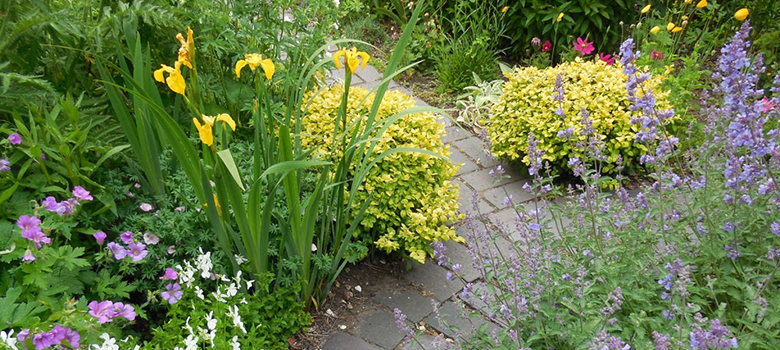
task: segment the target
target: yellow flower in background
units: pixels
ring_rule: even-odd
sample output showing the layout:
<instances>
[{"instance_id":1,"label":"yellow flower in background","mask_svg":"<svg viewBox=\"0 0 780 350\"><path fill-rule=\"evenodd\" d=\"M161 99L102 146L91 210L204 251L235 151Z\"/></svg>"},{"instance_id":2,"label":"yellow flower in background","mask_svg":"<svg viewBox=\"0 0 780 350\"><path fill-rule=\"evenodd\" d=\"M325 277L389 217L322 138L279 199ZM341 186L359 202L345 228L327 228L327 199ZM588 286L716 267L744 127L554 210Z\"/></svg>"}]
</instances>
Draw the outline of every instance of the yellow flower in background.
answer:
<instances>
[{"instance_id":1,"label":"yellow flower in background","mask_svg":"<svg viewBox=\"0 0 780 350\"><path fill-rule=\"evenodd\" d=\"M675 24L673 22L669 22L666 28L669 31L673 30L675 28Z\"/></svg>"},{"instance_id":2,"label":"yellow flower in background","mask_svg":"<svg viewBox=\"0 0 780 350\"><path fill-rule=\"evenodd\" d=\"M746 8L742 8L735 13L734 17L739 21L743 21L747 18L749 14L749 10Z\"/></svg>"},{"instance_id":3,"label":"yellow flower in background","mask_svg":"<svg viewBox=\"0 0 780 350\"><path fill-rule=\"evenodd\" d=\"M687 21L689 18L688 16L684 15L683 14L682 19L683 21Z\"/></svg>"},{"instance_id":4,"label":"yellow flower in background","mask_svg":"<svg viewBox=\"0 0 780 350\"><path fill-rule=\"evenodd\" d=\"M644 7L641 11L642 14L644 14L650 11L651 7L651 6L649 3L648 5Z\"/></svg>"},{"instance_id":5,"label":"yellow flower in background","mask_svg":"<svg viewBox=\"0 0 780 350\"><path fill-rule=\"evenodd\" d=\"M203 125L197 118L193 118L193 122L198 130L201 141L208 146L213 146L213 126L216 121L221 121L227 124L234 132L236 127L235 121L227 114L222 113L214 117L203 115Z\"/></svg>"},{"instance_id":6,"label":"yellow flower in background","mask_svg":"<svg viewBox=\"0 0 780 350\"><path fill-rule=\"evenodd\" d=\"M155 80L162 83L165 82L171 90L179 94L184 95L186 87L186 83L180 71L182 62L177 60L173 68L169 66L162 64L160 69L154 71L153 75ZM164 77L164 73L169 73L167 78Z\"/></svg>"},{"instance_id":7,"label":"yellow flower in background","mask_svg":"<svg viewBox=\"0 0 780 350\"><path fill-rule=\"evenodd\" d=\"M248 65L253 72L259 65L264 72L268 80L272 79L275 72L275 67L273 61L269 59L263 59L262 54L252 54L245 54L245 60L238 60L235 68L237 77L241 78L240 77L240 73L243 68Z\"/></svg>"},{"instance_id":8,"label":"yellow flower in background","mask_svg":"<svg viewBox=\"0 0 780 350\"><path fill-rule=\"evenodd\" d=\"M667 75L671 73L675 70L674 65L674 64L670 65L665 65L665 70L664 75Z\"/></svg>"},{"instance_id":9,"label":"yellow flower in background","mask_svg":"<svg viewBox=\"0 0 780 350\"><path fill-rule=\"evenodd\" d=\"M187 29L187 39L184 39L183 35L179 32L176 36L176 39L182 44L178 52L178 61L185 65L191 69L193 68L192 63L192 58L191 53L194 49L194 45L193 32L189 26Z\"/></svg>"},{"instance_id":10,"label":"yellow flower in background","mask_svg":"<svg viewBox=\"0 0 780 350\"><path fill-rule=\"evenodd\" d=\"M692 2L692 0L685 0L685 4L691 4Z\"/></svg>"},{"instance_id":11,"label":"yellow flower in background","mask_svg":"<svg viewBox=\"0 0 780 350\"><path fill-rule=\"evenodd\" d=\"M508 11L509 7L508 6L504 6L506 7L502 8L501 12L504 13L506 13Z\"/></svg>"},{"instance_id":12,"label":"yellow flower in background","mask_svg":"<svg viewBox=\"0 0 780 350\"><path fill-rule=\"evenodd\" d=\"M564 16L564 14L562 11L558 16L556 20L557 22L561 22Z\"/></svg>"},{"instance_id":13,"label":"yellow flower in background","mask_svg":"<svg viewBox=\"0 0 780 350\"><path fill-rule=\"evenodd\" d=\"M364 69L367 63L370 58L366 52L358 52L355 46L350 49L341 49L336 52L333 57L335 64L338 69L342 69L341 58L343 56L347 66L354 75L356 68L360 65L362 70Z\"/></svg>"},{"instance_id":14,"label":"yellow flower in background","mask_svg":"<svg viewBox=\"0 0 780 350\"><path fill-rule=\"evenodd\" d=\"M681 31L682 31L683 28L681 27L676 27L672 29L673 34L674 33L677 33Z\"/></svg>"},{"instance_id":15,"label":"yellow flower in background","mask_svg":"<svg viewBox=\"0 0 780 350\"><path fill-rule=\"evenodd\" d=\"M707 0L701 0L701 1L697 3L696 7L699 9L701 9L707 6L708 4Z\"/></svg>"},{"instance_id":16,"label":"yellow flower in background","mask_svg":"<svg viewBox=\"0 0 780 350\"><path fill-rule=\"evenodd\" d=\"M660 27L658 26L654 26L650 31L651 34L655 34L660 31Z\"/></svg>"}]
</instances>

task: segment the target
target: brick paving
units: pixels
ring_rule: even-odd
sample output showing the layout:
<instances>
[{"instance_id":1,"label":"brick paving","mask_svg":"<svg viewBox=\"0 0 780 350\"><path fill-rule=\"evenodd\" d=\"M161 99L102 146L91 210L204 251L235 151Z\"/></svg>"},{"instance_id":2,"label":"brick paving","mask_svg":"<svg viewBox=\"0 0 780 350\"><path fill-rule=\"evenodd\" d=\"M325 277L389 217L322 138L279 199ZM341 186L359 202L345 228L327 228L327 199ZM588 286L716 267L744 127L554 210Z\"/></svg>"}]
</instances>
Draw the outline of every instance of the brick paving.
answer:
<instances>
[{"instance_id":1,"label":"brick paving","mask_svg":"<svg viewBox=\"0 0 780 350\"><path fill-rule=\"evenodd\" d=\"M426 264L414 266L402 276L402 280L408 282L411 290L395 291L384 291L370 298L377 308L365 314L355 329L346 329L333 333L323 347L324 350L435 350L435 339L430 333L444 334L450 337L457 335L441 323L440 319L460 330L465 335L473 334L481 326L487 324L488 331L501 328L492 322L480 311L486 305L478 300L460 300L460 293L464 285L457 279L447 281L446 277L448 270L429 260ZM513 209L503 203L505 197L512 195L513 203L522 203L534 198L520 188L527 180L508 170L511 177L498 182L488 173L499 164L486 153L483 141L471 132L461 128L445 118L442 122L445 126L444 142L450 146L452 162L460 165L460 170L452 181L459 188L461 211L471 210L475 194L480 212L488 214L510 225L515 215ZM479 272L474 269L466 247L456 242L446 242L447 255L452 265L459 264L464 267L461 272L467 281L478 283ZM406 344L403 340L403 334L398 330L392 311L395 307L402 310L410 321L426 327L426 331L419 339L421 344ZM372 65L367 65L365 70L356 72L353 84L371 89L379 85L383 76ZM343 71L333 71L329 83L343 82ZM408 95L414 96L409 90L392 81L388 89L401 91ZM507 249L512 246L509 241L496 242L500 248ZM456 232L465 237L464 228L455 224ZM415 97L418 106L430 106L423 101Z\"/></svg>"}]
</instances>

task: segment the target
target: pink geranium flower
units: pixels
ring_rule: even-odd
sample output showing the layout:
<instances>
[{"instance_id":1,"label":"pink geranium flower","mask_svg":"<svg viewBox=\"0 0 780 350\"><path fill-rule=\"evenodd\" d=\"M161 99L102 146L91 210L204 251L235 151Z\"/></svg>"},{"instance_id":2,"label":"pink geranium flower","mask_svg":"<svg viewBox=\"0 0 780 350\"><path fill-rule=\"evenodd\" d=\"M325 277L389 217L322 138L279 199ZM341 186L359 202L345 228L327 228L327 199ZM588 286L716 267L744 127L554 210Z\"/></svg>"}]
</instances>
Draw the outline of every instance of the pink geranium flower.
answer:
<instances>
[{"instance_id":1,"label":"pink geranium flower","mask_svg":"<svg viewBox=\"0 0 780 350\"><path fill-rule=\"evenodd\" d=\"M592 53L595 49L592 42L588 42L587 40L588 39L584 40L582 38L578 37L576 41L574 42L575 50L576 51L580 52L583 56Z\"/></svg>"},{"instance_id":2,"label":"pink geranium flower","mask_svg":"<svg viewBox=\"0 0 780 350\"><path fill-rule=\"evenodd\" d=\"M613 65L614 63L614 58L609 54L599 53L599 59L604 62L608 65Z\"/></svg>"},{"instance_id":3,"label":"pink geranium flower","mask_svg":"<svg viewBox=\"0 0 780 350\"><path fill-rule=\"evenodd\" d=\"M171 268L167 268L165 272L164 276L160 277L161 280L176 280L178 279L178 275L175 270Z\"/></svg>"},{"instance_id":4,"label":"pink geranium flower","mask_svg":"<svg viewBox=\"0 0 780 350\"><path fill-rule=\"evenodd\" d=\"M650 56L651 60L661 60L665 58L665 55L661 52L658 51L654 49L651 52Z\"/></svg>"},{"instance_id":5,"label":"pink geranium flower","mask_svg":"<svg viewBox=\"0 0 780 350\"><path fill-rule=\"evenodd\" d=\"M541 52L548 52L551 50L552 46L551 42L548 40L546 40L542 46Z\"/></svg>"}]
</instances>

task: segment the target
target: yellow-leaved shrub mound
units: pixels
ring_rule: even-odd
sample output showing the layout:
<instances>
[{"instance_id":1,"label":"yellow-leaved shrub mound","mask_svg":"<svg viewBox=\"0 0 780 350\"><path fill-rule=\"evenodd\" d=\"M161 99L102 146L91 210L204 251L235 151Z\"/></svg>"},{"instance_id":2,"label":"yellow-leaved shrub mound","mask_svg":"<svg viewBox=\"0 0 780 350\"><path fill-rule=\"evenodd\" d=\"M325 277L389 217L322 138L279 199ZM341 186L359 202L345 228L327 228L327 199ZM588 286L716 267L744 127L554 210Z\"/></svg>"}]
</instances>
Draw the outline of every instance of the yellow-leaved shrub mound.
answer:
<instances>
[{"instance_id":1,"label":"yellow-leaved shrub mound","mask_svg":"<svg viewBox=\"0 0 780 350\"><path fill-rule=\"evenodd\" d=\"M493 117L487 131L492 141L492 152L495 157L514 161L520 160L527 164L528 137L532 132L539 141L539 148L544 151L543 159L550 162L554 170L569 169L568 160L575 156L587 162L584 148L588 146L587 136L581 134L583 128L581 111L585 109L589 114L595 132L604 142L604 154L607 158L607 164L602 164L602 172L614 172L618 156L622 155L623 165L628 166L638 163L639 157L647 151L647 146L633 141L640 125L629 123L633 116L637 116L641 111L634 112L629 109L630 103L627 98L626 85L627 78L618 64L608 65L600 61L583 61L579 58L574 61L543 69L532 67L522 67L506 75L508 81L503 84L503 92L498 103L493 106ZM661 111L672 108L667 100L669 92L660 90L661 80L660 76L653 76L644 84L645 88L651 88L657 101L657 110ZM560 117L555 113L561 104L554 101L554 86L559 73L562 78L565 100L563 105L564 117ZM558 137L558 132L572 126L574 131L571 142Z\"/></svg>"},{"instance_id":2,"label":"yellow-leaved shrub mound","mask_svg":"<svg viewBox=\"0 0 780 350\"><path fill-rule=\"evenodd\" d=\"M353 212L357 213L366 200L371 200L362 220L359 235L369 239L379 248L388 252L401 250L423 264L427 253L432 253L430 246L431 241L462 240L446 223L459 219L458 206L458 189L450 182L458 169L447 160L416 152L397 152L382 159L371 168L353 202ZM403 116L384 132L372 155L377 156L386 150L398 147L410 147L423 149L449 158L449 147L442 142L444 126L437 121L432 113L416 113ZM322 158L328 159L331 152L341 152L341 149L330 149L334 124L343 94L343 85L322 90L319 94L309 93L305 99L304 107L310 102L302 123L302 145L316 149ZM414 106L415 100L399 91L387 91L380 106L375 123ZM369 91L361 87L350 87L347 111L350 124L357 118L363 118L364 124L373 101L373 93L361 104Z\"/></svg>"}]
</instances>

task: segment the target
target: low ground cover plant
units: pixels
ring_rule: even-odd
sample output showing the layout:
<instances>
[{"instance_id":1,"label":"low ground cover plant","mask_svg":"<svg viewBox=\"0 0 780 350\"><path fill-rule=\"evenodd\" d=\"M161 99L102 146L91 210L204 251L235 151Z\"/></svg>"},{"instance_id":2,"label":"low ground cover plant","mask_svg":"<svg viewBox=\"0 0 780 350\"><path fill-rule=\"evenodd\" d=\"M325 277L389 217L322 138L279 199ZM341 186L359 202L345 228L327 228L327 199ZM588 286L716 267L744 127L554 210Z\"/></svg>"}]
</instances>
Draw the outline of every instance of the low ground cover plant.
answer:
<instances>
[{"instance_id":1,"label":"low ground cover plant","mask_svg":"<svg viewBox=\"0 0 780 350\"><path fill-rule=\"evenodd\" d=\"M356 194L355 206L361 206L366 201L370 202L360 223L359 238L387 252L401 252L422 263L432 251L429 243L433 241L460 240L447 224L458 220L458 191L450 181L457 171L457 167L445 159L449 155L448 146L444 145L440 136L444 133L444 126L429 112L419 112L405 115L387 127L374 151L377 156L390 149L407 147L422 149L439 155L444 158L437 158L427 154L406 152L392 154L378 162L369 172L363 186ZM307 101L308 108L302 120L302 133L312 136L302 138L302 146L315 148L327 158L332 152L342 153L340 145L330 145L322 140L332 139L333 125L344 90L341 85L320 92ZM415 100L399 91L388 91L380 104L376 119L377 124L387 122L389 118L413 107ZM365 118L373 102L373 94L364 88L352 87L347 107L348 124L353 124L357 118Z\"/></svg>"},{"instance_id":2,"label":"low ground cover plant","mask_svg":"<svg viewBox=\"0 0 780 350\"><path fill-rule=\"evenodd\" d=\"M543 160L549 162L554 170L574 171L578 162L598 164L598 170L607 173L614 172L618 166L624 167L637 165L641 156L647 152L646 146L636 137L641 134L641 125L636 122L642 111L632 106L625 88L627 79L620 67L600 61L579 59L546 69L532 67L518 68L507 76L500 99L492 108L493 115L487 131L492 143L491 153L498 158L530 165L534 160L528 156L529 139L533 136L543 154ZM653 89L657 108L668 113L671 107L666 99L669 92L659 91L661 76L647 74L647 89ZM586 154L592 146L588 140L587 132L595 133L604 145L604 159L594 159ZM669 117L658 127L664 127L675 119ZM636 97L640 97L646 92L638 90ZM562 133L572 138L561 137Z\"/></svg>"}]
</instances>

